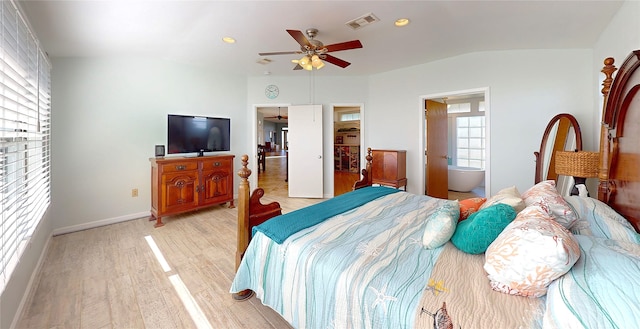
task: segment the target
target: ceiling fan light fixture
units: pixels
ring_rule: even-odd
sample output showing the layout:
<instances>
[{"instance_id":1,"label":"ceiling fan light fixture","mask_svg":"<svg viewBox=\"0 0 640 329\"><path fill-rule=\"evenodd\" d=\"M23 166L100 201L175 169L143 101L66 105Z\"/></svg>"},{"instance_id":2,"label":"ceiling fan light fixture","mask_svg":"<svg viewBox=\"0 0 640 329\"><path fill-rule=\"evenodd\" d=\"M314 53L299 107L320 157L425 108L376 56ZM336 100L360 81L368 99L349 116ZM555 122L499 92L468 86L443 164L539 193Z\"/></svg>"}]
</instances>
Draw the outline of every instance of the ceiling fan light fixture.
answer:
<instances>
[{"instance_id":1,"label":"ceiling fan light fixture","mask_svg":"<svg viewBox=\"0 0 640 329\"><path fill-rule=\"evenodd\" d=\"M313 55L312 58L311 62L312 66L316 68L316 69L320 69L320 68L324 67L325 64L324 63L320 58L318 55Z\"/></svg>"},{"instance_id":2,"label":"ceiling fan light fixture","mask_svg":"<svg viewBox=\"0 0 640 329\"><path fill-rule=\"evenodd\" d=\"M298 62L298 64L303 67L308 66L306 65L310 64L310 60L308 56L304 55Z\"/></svg>"},{"instance_id":3,"label":"ceiling fan light fixture","mask_svg":"<svg viewBox=\"0 0 640 329\"><path fill-rule=\"evenodd\" d=\"M286 30L300 46L300 50L293 51L271 52L263 52L257 53L261 56L297 54L303 54L303 57L297 60L291 60L295 64L294 70L313 70L313 68L319 69L325 66L323 59L327 59L329 63L346 69L351 63L329 55L326 53L354 49L363 47L359 40L354 40L332 44L325 46L321 41L314 39L319 30L312 28L305 30L306 34L298 30ZM366 18L365 21L370 22Z\"/></svg>"}]
</instances>

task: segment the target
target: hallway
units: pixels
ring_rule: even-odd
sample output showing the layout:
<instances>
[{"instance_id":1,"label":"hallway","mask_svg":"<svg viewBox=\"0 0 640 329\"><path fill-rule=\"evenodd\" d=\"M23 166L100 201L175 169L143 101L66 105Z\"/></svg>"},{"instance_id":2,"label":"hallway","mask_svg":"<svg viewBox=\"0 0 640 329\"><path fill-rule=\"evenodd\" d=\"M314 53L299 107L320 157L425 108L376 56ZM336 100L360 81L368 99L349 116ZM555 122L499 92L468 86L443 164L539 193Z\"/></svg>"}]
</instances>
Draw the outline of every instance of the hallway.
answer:
<instances>
[{"instance_id":1,"label":"hallway","mask_svg":"<svg viewBox=\"0 0 640 329\"><path fill-rule=\"evenodd\" d=\"M258 171L258 186L264 189L266 195L284 197L288 197L288 183L285 181L287 177L286 164L286 154L283 150L278 152L266 152L265 163L265 171ZM351 191L353 185L359 178L359 174L355 173L334 172L334 184L336 196Z\"/></svg>"}]
</instances>

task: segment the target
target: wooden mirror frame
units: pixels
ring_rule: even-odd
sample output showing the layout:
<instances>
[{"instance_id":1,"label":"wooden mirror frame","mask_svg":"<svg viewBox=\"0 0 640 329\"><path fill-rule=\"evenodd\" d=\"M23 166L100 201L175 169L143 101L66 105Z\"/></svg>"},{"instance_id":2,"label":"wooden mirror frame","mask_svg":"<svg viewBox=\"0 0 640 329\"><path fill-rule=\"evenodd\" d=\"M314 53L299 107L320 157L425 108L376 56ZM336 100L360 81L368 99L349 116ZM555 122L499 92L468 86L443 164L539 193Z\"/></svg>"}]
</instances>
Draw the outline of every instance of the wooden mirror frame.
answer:
<instances>
[{"instance_id":1,"label":"wooden mirror frame","mask_svg":"<svg viewBox=\"0 0 640 329\"><path fill-rule=\"evenodd\" d=\"M580 127L576 119L573 115L566 113L562 113L553 117L548 124L543 135L539 152L534 152L536 164L535 175L535 184L545 180L552 180L557 181L558 176L555 172L555 151L566 151L565 146L569 133L572 127L575 135L576 143L575 151L582 151L582 140ZM550 154L550 158L548 162L545 161L547 145L552 138L553 143ZM558 125L555 136L550 136L556 125ZM545 163L548 164L546 172L546 177L544 177L545 173L544 169Z\"/></svg>"}]
</instances>

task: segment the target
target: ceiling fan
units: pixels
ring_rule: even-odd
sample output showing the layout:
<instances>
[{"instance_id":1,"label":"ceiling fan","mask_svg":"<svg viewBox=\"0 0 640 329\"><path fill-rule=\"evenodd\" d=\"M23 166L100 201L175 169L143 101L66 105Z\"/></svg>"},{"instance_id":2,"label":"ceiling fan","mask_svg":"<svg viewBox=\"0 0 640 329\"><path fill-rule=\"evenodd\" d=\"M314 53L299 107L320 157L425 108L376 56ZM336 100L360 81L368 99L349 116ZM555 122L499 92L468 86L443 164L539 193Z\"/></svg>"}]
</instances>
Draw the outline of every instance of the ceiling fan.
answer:
<instances>
[{"instance_id":1,"label":"ceiling fan","mask_svg":"<svg viewBox=\"0 0 640 329\"><path fill-rule=\"evenodd\" d=\"M310 70L314 68L318 69L324 66L323 60L330 63L338 66L344 68L352 64L327 53L331 52L362 48L362 44L359 40L355 40L328 45L324 45L321 41L314 39L319 31L315 28L309 28L306 31L307 38L300 30L286 30L300 45L300 50L295 51L269 52L258 53L262 56L292 54L305 54L300 60L294 60L291 62L297 63L293 70L299 70L303 69Z\"/></svg>"},{"instance_id":2,"label":"ceiling fan","mask_svg":"<svg viewBox=\"0 0 640 329\"><path fill-rule=\"evenodd\" d=\"M265 119L273 119L278 118L276 119L281 120L283 119L287 120L289 118L286 116L282 116L280 113L280 107L278 107L278 115L276 116L269 117L265 117Z\"/></svg>"}]
</instances>

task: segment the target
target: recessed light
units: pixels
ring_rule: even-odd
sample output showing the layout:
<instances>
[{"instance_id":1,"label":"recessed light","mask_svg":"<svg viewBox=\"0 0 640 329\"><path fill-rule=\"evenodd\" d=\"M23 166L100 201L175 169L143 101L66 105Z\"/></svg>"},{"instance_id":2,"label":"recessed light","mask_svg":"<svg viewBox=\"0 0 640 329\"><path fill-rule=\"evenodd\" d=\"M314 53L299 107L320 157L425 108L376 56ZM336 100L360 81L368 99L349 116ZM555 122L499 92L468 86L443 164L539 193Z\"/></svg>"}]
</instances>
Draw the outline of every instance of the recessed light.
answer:
<instances>
[{"instance_id":1,"label":"recessed light","mask_svg":"<svg viewBox=\"0 0 640 329\"><path fill-rule=\"evenodd\" d=\"M223 37L222 40L226 43L232 44L236 42L236 40L234 38L230 37Z\"/></svg>"},{"instance_id":2,"label":"recessed light","mask_svg":"<svg viewBox=\"0 0 640 329\"><path fill-rule=\"evenodd\" d=\"M397 19L394 24L398 27L402 27L408 25L410 21L406 18L399 18L401 19Z\"/></svg>"}]
</instances>

